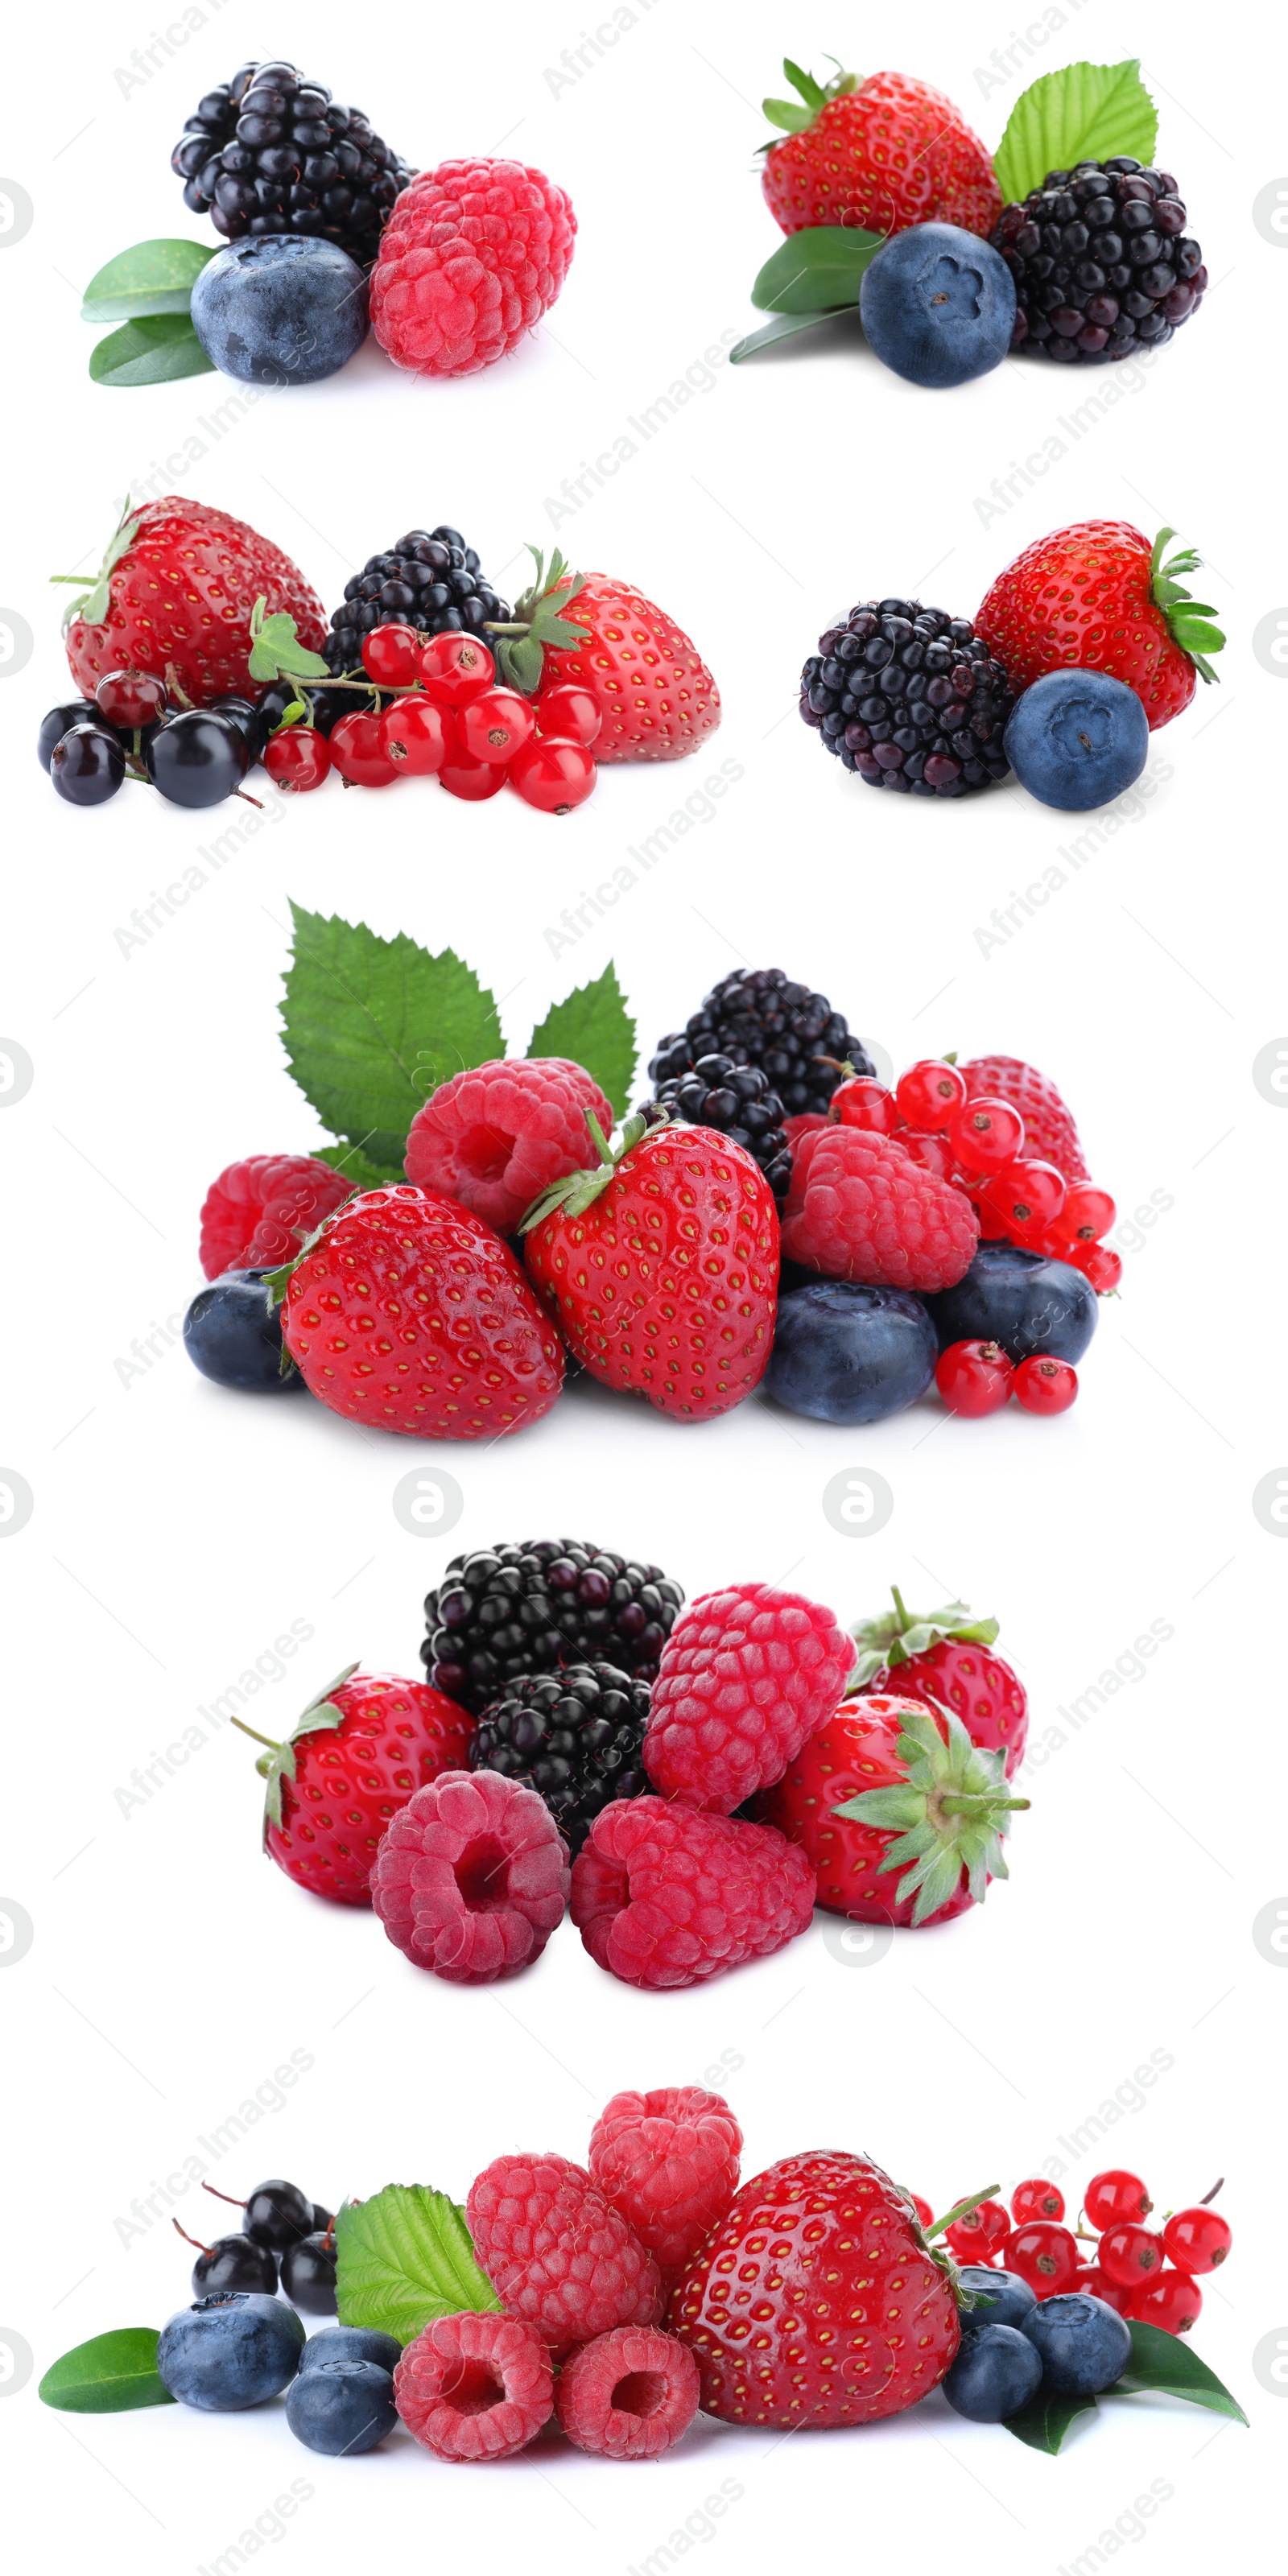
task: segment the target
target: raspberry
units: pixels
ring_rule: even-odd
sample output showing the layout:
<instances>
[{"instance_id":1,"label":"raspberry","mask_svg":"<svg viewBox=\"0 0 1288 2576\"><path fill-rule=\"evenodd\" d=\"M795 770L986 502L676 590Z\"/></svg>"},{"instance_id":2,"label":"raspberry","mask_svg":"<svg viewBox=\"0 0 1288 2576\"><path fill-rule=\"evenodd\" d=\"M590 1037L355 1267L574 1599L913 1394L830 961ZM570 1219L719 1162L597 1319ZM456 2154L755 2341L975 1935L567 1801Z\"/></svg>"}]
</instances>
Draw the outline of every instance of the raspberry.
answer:
<instances>
[{"instance_id":1,"label":"raspberry","mask_svg":"<svg viewBox=\"0 0 1288 2576\"><path fill-rule=\"evenodd\" d=\"M955 1284L968 1269L979 1237L976 1216L963 1192L914 1162L895 1139L840 1125L798 1145L782 1232L782 1255L826 1276L929 1293Z\"/></svg>"},{"instance_id":2,"label":"raspberry","mask_svg":"<svg viewBox=\"0 0 1288 2576\"><path fill-rule=\"evenodd\" d=\"M403 2352L394 2370L394 2396L400 2418L416 2439L442 2459L454 2461L497 2460L511 2456L532 2441L549 2419L554 2401L551 2357L536 2331L516 2319L493 2312L462 2312L433 2320Z\"/></svg>"},{"instance_id":3,"label":"raspberry","mask_svg":"<svg viewBox=\"0 0 1288 2576\"><path fill-rule=\"evenodd\" d=\"M473 2181L465 2214L477 2259L509 2312L535 2327L556 2357L618 2326L653 2326L662 2315L663 2293L658 2268L620 2212L613 2208L584 2170L559 2155L499 2156Z\"/></svg>"},{"instance_id":4,"label":"raspberry","mask_svg":"<svg viewBox=\"0 0 1288 2576\"><path fill-rule=\"evenodd\" d=\"M410 1182L459 1201L503 1235L514 1233L534 1200L549 1184L574 1168L590 1169L598 1159L584 1116L591 1110L607 1136L614 1126L612 1107L588 1073L566 1059L494 1060L460 1073L441 1085L417 1113L408 1136L405 1168Z\"/></svg>"},{"instance_id":5,"label":"raspberry","mask_svg":"<svg viewBox=\"0 0 1288 2576\"><path fill-rule=\"evenodd\" d=\"M737 2186L743 2133L723 2098L694 2085L615 2094L594 2126L589 2149L590 2172L601 2190L630 2222L667 2281L690 2262L707 2233L723 2216Z\"/></svg>"},{"instance_id":6,"label":"raspberry","mask_svg":"<svg viewBox=\"0 0 1288 2576\"><path fill-rule=\"evenodd\" d=\"M577 223L568 197L539 171L510 160L445 161L432 171L422 172L397 200L385 231L371 282L371 320L375 337L395 363L412 371L439 376L465 376L507 354L557 298L571 259Z\"/></svg>"},{"instance_id":7,"label":"raspberry","mask_svg":"<svg viewBox=\"0 0 1288 2576\"><path fill-rule=\"evenodd\" d=\"M680 1808L658 1797L611 1804L596 1820L572 1872L572 1916L593 1959L624 1982L647 1988L686 1986L775 1951L810 1925L816 1877L802 1853L771 1828Z\"/></svg>"},{"instance_id":8,"label":"raspberry","mask_svg":"<svg viewBox=\"0 0 1288 2576\"><path fill-rule=\"evenodd\" d=\"M569 1892L568 1854L544 1800L495 1773L448 1771L414 1795L394 1818L380 1842L371 1876L372 1903L390 1939L416 1964L454 1983L477 1984L514 1974L534 1961L561 1920Z\"/></svg>"},{"instance_id":9,"label":"raspberry","mask_svg":"<svg viewBox=\"0 0 1288 2576\"><path fill-rule=\"evenodd\" d=\"M704 1597L681 1618L663 1650L644 1742L644 1765L659 1792L685 1805L728 1814L758 1789L776 1784L806 1739L835 1712L854 1660L854 1645L830 1611L796 1594L753 1582Z\"/></svg>"},{"instance_id":10,"label":"raspberry","mask_svg":"<svg viewBox=\"0 0 1288 2576\"><path fill-rule=\"evenodd\" d=\"M200 1261L206 1279L216 1278L233 1268L271 1268L296 1257L309 1234L353 1193L353 1181L322 1161L303 1155L258 1155L229 1165L209 1187L201 1212Z\"/></svg>"},{"instance_id":11,"label":"raspberry","mask_svg":"<svg viewBox=\"0 0 1288 2576\"><path fill-rule=\"evenodd\" d=\"M623 2327L604 2334L582 2347L563 2368L557 2384L555 2407L560 2426L571 2442L584 2452L619 2460L654 2459L672 2447L690 2425L699 2407L699 2371L691 2353L673 2336L655 2329Z\"/></svg>"}]
</instances>

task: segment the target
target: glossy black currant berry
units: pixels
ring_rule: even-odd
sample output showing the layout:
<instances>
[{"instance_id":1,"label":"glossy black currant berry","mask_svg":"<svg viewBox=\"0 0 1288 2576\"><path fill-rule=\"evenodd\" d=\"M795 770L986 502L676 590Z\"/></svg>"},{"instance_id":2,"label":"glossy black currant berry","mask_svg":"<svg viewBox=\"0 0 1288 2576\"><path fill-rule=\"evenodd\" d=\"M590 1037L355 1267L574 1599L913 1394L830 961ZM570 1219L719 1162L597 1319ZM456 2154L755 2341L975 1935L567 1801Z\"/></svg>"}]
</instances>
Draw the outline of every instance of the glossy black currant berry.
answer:
<instances>
[{"instance_id":1,"label":"glossy black currant berry","mask_svg":"<svg viewBox=\"0 0 1288 2576\"><path fill-rule=\"evenodd\" d=\"M255 2243L279 2254L311 2233L313 2204L292 2182L274 2178L255 2186L243 2203L205 2183L203 2189L243 2210L243 2233Z\"/></svg>"},{"instance_id":2,"label":"glossy black currant berry","mask_svg":"<svg viewBox=\"0 0 1288 2576\"><path fill-rule=\"evenodd\" d=\"M227 716L242 734L246 741L251 766L260 759L271 728L270 719L265 715L262 704L248 697L229 693L210 700L207 712Z\"/></svg>"},{"instance_id":3,"label":"glossy black currant berry","mask_svg":"<svg viewBox=\"0 0 1288 2576\"><path fill-rule=\"evenodd\" d=\"M55 745L49 764L51 780L60 796L75 806L91 806L103 803L117 792L125 777L125 755L118 737L102 723L85 721L73 724Z\"/></svg>"},{"instance_id":4,"label":"glossy black currant berry","mask_svg":"<svg viewBox=\"0 0 1288 2576\"><path fill-rule=\"evenodd\" d=\"M273 2253L244 2234L220 2237L204 2247L187 2235L175 2219L175 2229L190 2244L198 2245L197 2259L192 2268L191 2285L195 2297L235 2292L275 2294L278 2286L277 2262Z\"/></svg>"},{"instance_id":5,"label":"glossy black currant berry","mask_svg":"<svg viewBox=\"0 0 1288 2576\"><path fill-rule=\"evenodd\" d=\"M55 706L42 719L38 732L38 759L43 770L48 774L54 750L65 734L77 725L88 723L102 725L97 706L91 701L80 699Z\"/></svg>"},{"instance_id":6,"label":"glossy black currant berry","mask_svg":"<svg viewBox=\"0 0 1288 2576\"><path fill-rule=\"evenodd\" d=\"M187 808L205 808L224 800L238 788L250 763L249 747L243 733L229 716L195 708L178 715L162 727L147 746L145 757L148 773L157 789L170 801Z\"/></svg>"},{"instance_id":7,"label":"glossy black currant berry","mask_svg":"<svg viewBox=\"0 0 1288 2576\"><path fill-rule=\"evenodd\" d=\"M283 2254L281 2264L281 2284L283 2292L296 2308L310 2314L333 2315L337 2313L337 2265L333 2226L324 2230L313 2230L307 2237L290 2245Z\"/></svg>"}]
</instances>

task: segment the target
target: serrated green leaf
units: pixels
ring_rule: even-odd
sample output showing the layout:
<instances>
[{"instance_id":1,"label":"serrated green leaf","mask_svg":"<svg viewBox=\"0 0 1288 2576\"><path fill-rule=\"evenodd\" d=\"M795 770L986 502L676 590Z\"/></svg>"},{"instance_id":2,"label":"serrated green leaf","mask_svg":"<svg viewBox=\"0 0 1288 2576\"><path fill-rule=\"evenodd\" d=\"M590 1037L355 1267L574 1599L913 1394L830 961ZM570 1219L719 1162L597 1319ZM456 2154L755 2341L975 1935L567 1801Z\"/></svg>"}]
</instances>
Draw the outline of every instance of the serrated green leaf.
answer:
<instances>
[{"instance_id":1,"label":"serrated green leaf","mask_svg":"<svg viewBox=\"0 0 1288 2576\"><path fill-rule=\"evenodd\" d=\"M410 1123L430 1092L457 1071L502 1056L503 1044L495 1001L470 969L448 949L433 957L405 934L385 941L363 924L315 915L292 903L294 951L282 1007L283 1041L294 1077L328 1131L345 1139L356 1139L375 1165L401 1167Z\"/></svg>"},{"instance_id":2,"label":"serrated green leaf","mask_svg":"<svg viewBox=\"0 0 1288 2576\"><path fill-rule=\"evenodd\" d=\"M1125 2371L1106 2396L1127 2395L1149 2391L1167 2393L1247 2425L1249 2419L1233 2396L1185 2340L1146 2323L1129 2322L1133 2349Z\"/></svg>"},{"instance_id":3,"label":"serrated green leaf","mask_svg":"<svg viewBox=\"0 0 1288 2576\"><path fill-rule=\"evenodd\" d=\"M1040 2391L1024 2410L1006 2420L1005 2429L1030 2447L1054 2456L1058 2453L1072 2424L1082 2415L1096 2412L1098 2402L1094 2396L1082 2397L1058 2396Z\"/></svg>"},{"instance_id":4,"label":"serrated green leaf","mask_svg":"<svg viewBox=\"0 0 1288 2576\"><path fill-rule=\"evenodd\" d=\"M93 325L139 317L188 314L192 289L197 277L219 247L177 238L142 242L117 255L96 273L85 290L80 317Z\"/></svg>"},{"instance_id":5,"label":"serrated green leaf","mask_svg":"<svg viewBox=\"0 0 1288 2576\"><path fill-rule=\"evenodd\" d=\"M403 1182L406 1176L402 1165L378 1164L369 1158L361 1144L340 1143L317 1146L310 1148L316 1159L324 1161L351 1180L356 1189L364 1192Z\"/></svg>"},{"instance_id":6,"label":"serrated green leaf","mask_svg":"<svg viewBox=\"0 0 1288 2576\"><path fill-rule=\"evenodd\" d=\"M857 305L851 308L841 307L805 313L780 315L757 331L746 336L731 347L729 357L731 364L740 364L785 340L822 323L834 321L847 310L853 311L857 320Z\"/></svg>"},{"instance_id":7,"label":"serrated green leaf","mask_svg":"<svg viewBox=\"0 0 1288 2576\"><path fill-rule=\"evenodd\" d=\"M100 2414L175 2403L156 2371L158 2329L136 2327L107 2331L71 2349L50 2367L39 2382L38 2395L45 2404L60 2411Z\"/></svg>"},{"instance_id":8,"label":"serrated green leaf","mask_svg":"<svg viewBox=\"0 0 1288 2576\"><path fill-rule=\"evenodd\" d=\"M573 991L565 1000L554 1005L532 1036L527 1051L530 1057L560 1056L578 1063L593 1077L610 1102L616 1118L623 1116L629 1099L637 1053L636 1032L611 961L597 979Z\"/></svg>"},{"instance_id":9,"label":"serrated green leaf","mask_svg":"<svg viewBox=\"0 0 1288 2576\"><path fill-rule=\"evenodd\" d=\"M174 381L214 369L186 315L161 315L129 321L94 347L88 363L91 380L112 388L131 388Z\"/></svg>"},{"instance_id":10,"label":"serrated green leaf","mask_svg":"<svg viewBox=\"0 0 1288 2576\"><path fill-rule=\"evenodd\" d=\"M464 2311L497 2311L502 2304L476 2262L463 2210L443 2194L422 2186L388 2186L368 2200L343 2206L336 2217L337 2304L340 2323L388 2332L406 2345L433 2319Z\"/></svg>"},{"instance_id":11,"label":"serrated green leaf","mask_svg":"<svg viewBox=\"0 0 1288 2576\"><path fill-rule=\"evenodd\" d=\"M1022 94L1010 116L993 165L1005 201L1020 202L1053 171L1070 169L1083 159L1102 160L1128 154L1147 166L1154 157L1158 113L1140 78L1139 60L1131 59L1112 65L1079 62L1040 77Z\"/></svg>"},{"instance_id":12,"label":"serrated green leaf","mask_svg":"<svg viewBox=\"0 0 1288 2576\"><path fill-rule=\"evenodd\" d=\"M802 314L857 304L862 277L886 237L858 227L823 226L803 229L788 236L761 269L750 292L753 305L764 311Z\"/></svg>"}]
</instances>

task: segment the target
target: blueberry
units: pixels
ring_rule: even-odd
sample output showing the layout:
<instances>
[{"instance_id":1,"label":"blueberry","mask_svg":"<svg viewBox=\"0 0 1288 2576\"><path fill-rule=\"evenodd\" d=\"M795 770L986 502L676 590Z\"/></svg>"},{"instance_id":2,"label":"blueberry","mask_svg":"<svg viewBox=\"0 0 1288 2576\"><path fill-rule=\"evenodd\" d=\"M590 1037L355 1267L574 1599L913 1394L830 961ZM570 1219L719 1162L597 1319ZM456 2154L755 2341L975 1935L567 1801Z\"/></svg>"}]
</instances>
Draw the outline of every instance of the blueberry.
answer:
<instances>
[{"instance_id":1,"label":"blueberry","mask_svg":"<svg viewBox=\"0 0 1288 2576\"><path fill-rule=\"evenodd\" d=\"M184 1317L183 1336L187 1353L201 1373L221 1385L243 1391L292 1391L305 1383L293 1365L284 1376L281 1371L282 1337L278 1312L264 1283L266 1274L256 1270L232 1270L197 1293Z\"/></svg>"},{"instance_id":2,"label":"blueberry","mask_svg":"<svg viewBox=\"0 0 1288 2576\"><path fill-rule=\"evenodd\" d=\"M373 2448L387 2436L397 2421L391 2374L367 2359L318 2365L297 2378L289 2390L285 2408L288 2425L297 2439L311 2450L330 2456L357 2455Z\"/></svg>"},{"instance_id":3,"label":"blueberry","mask_svg":"<svg viewBox=\"0 0 1288 2576\"><path fill-rule=\"evenodd\" d=\"M1037 2305L1036 2294L1020 2276L985 2266L961 2266L960 2281L978 2303L962 2313L962 2325L973 2330L985 2324L1002 2324L1023 2330L1028 2317Z\"/></svg>"},{"instance_id":4,"label":"blueberry","mask_svg":"<svg viewBox=\"0 0 1288 2576\"><path fill-rule=\"evenodd\" d=\"M66 733L80 724L94 724L103 730L103 721L94 702L82 699L63 703L51 709L42 720L38 732L38 759L43 770L48 774L53 751Z\"/></svg>"},{"instance_id":5,"label":"blueberry","mask_svg":"<svg viewBox=\"0 0 1288 2576\"><path fill-rule=\"evenodd\" d=\"M825 1421L852 1424L875 1422L911 1405L931 1383L938 1354L935 1330L922 1300L910 1291L816 1279L780 1298L774 1347L765 1381L768 1393L787 1409Z\"/></svg>"},{"instance_id":6,"label":"blueberry","mask_svg":"<svg viewBox=\"0 0 1288 2576\"><path fill-rule=\"evenodd\" d=\"M337 243L318 237L271 234L239 238L219 251L200 272L191 295L191 320L204 352L223 373L246 382L277 387L315 383L333 375L356 353L368 331L368 286L362 270Z\"/></svg>"},{"instance_id":7,"label":"blueberry","mask_svg":"<svg viewBox=\"0 0 1288 2576\"><path fill-rule=\"evenodd\" d=\"M1020 783L1039 801L1060 811L1082 811L1107 804L1133 784L1145 766L1149 739L1148 717L1136 692L1106 674L1087 670L1048 672L1022 693L1007 723L1003 739L1005 754Z\"/></svg>"},{"instance_id":8,"label":"blueberry","mask_svg":"<svg viewBox=\"0 0 1288 2576\"><path fill-rule=\"evenodd\" d=\"M118 791L125 776L125 755L117 735L102 722L76 721L55 744L49 766L53 786L63 799L77 806L91 806L104 802Z\"/></svg>"},{"instance_id":9,"label":"blueberry","mask_svg":"<svg viewBox=\"0 0 1288 2576\"><path fill-rule=\"evenodd\" d=\"M1016 285L1006 261L982 239L949 224L932 223L910 228L891 237L876 254L863 275L860 290L860 316L864 333L878 358L900 376L919 386L945 389L971 380L997 367L1010 348L1016 313Z\"/></svg>"},{"instance_id":10,"label":"blueberry","mask_svg":"<svg viewBox=\"0 0 1288 2576\"><path fill-rule=\"evenodd\" d=\"M278 2394L295 2376L305 2332L293 2310L268 2295L226 2293L205 2299L173 2316L162 2330L157 2347L157 2370L165 2386L177 2401L205 2411L235 2411L258 2404Z\"/></svg>"},{"instance_id":11,"label":"blueberry","mask_svg":"<svg viewBox=\"0 0 1288 2576\"><path fill-rule=\"evenodd\" d=\"M299 2366L301 2374L315 2368L359 2361L373 2363L382 2370L392 2372L404 2349L395 2337L373 2329L337 2326L312 2333L305 2343Z\"/></svg>"},{"instance_id":12,"label":"blueberry","mask_svg":"<svg viewBox=\"0 0 1288 2576\"><path fill-rule=\"evenodd\" d=\"M314 2231L288 2246L281 2256L281 2286L284 2294L294 2306L313 2314L334 2315L337 2307L336 2284L337 2269L333 2230L329 2226L326 2231Z\"/></svg>"},{"instance_id":13,"label":"blueberry","mask_svg":"<svg viewBox=\"0 0 1288 2576\"><path fill-rule=\"evenodd\" d=\"M1132 2346L1129 2323L1105 2302L1085 2293L1059 2295L1036 2305L1022 2329L1039 2354L1046 2386L1060 2395L1094 2395L1114 2385L1127 2366Z\"/></svg>"},{"instance_id":14,"label":"blueberry","mask_svg":"<svg viewBox=\"0 0 1288 2576\"><path fill-rule=\"evenodd\" d=\"M997 1340L1014 1363L1041 1352L1076 1364L1089 1345L1097 1323L1097 1296L1084 1275L1070 1265L1005 1242L982 1243L967 1271L955 1286L928 1296L925 1301L937 1332L941 1351L959 1340Z\"/></svg>"},{"instance_id":15,"label":"blueberry","mask_svg":"<svg viewBox=\"0 0 1288 2576\"><path fill-rule=\"evenodd\" d=\"M956 2412L976 2422L1001 2423L1018 2413L1035 2394L1044 2376L1041 2356L1027 2334L1007 2325L992 2324L978 2327L965 2326L957 2355L943 2383L944 2394Z\"/></svg>"}]
</instances>

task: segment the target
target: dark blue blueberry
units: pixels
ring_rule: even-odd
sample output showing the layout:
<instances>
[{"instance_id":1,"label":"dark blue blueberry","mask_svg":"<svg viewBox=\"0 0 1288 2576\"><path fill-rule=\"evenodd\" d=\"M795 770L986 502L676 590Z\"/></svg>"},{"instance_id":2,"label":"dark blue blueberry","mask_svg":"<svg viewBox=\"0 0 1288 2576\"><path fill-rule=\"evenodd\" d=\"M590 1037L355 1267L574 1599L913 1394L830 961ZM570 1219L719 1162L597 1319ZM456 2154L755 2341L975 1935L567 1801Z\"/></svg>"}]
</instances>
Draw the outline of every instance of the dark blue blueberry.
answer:
<instances>
[{"instance_id":1,"label":"dark blue blueberry","mask_svg":"<svg viewBox=\"0 0 1288 2576\"><path fill-rule=\"evenodd\" d=\"M370 2450L386 2437L397 2421L391 2374L370 2361L330 2362L302 2373L288 2391L285 2408L288 2425L297 2439L311 2450L330 2456L357 2455Z\"/></svg>"},{"instance_id":2,"label":"dark blue blueberry","mask_svg":"<svg viewBox=\"0 0 1288 2576\"><path fill-rule=\"evenodd\" d=\"M225 2294L207 2298L173 2316L160 2333L156 2367L165 2387L177 2401L204 2411L235 2411L256 2405L278 2394L296 2375L305 2330L292 2309L266 2294Z\"/></svg>"},{"instance_id":3,"label":"dark blue blueberry","mask_svg":"<svg viewBox=\"0 0 1288 2576\"><path fill-rule=\"evenodd\" d=\"M387 2372L392 2372L404 2349L395 2337L372 2329L337 2326L312 2333L305 2344L299 2364L301 2373L317 2368L358 2361L368 2362Z\"/></svg>"},{"instance_id":4,"label":"dark blue blueberry","mask_svg":"<svg viewBox=\"0 0 1288 2576\"><path fill-rule=\"evenodd\" d=\"M882 1419L914 1403L932 1381L938 1353L935 1330L923 1301L909 1291L816 1279L780 1298L774 1347L765 1381L767 1392L785 1408L823 1421L861 1425Z\"/></svg>"},{"instance_id":5,"label":"dark blue blueberry","mask_svg":"<svg viewBox=\"0 0 1288 2576\"><path fill-rule=\"evenodd\" d=\"M305 1383L293 1365L283 1376L281 1325L262 1271L233 1269L197 1293L185 1315L183 1329L184 1344L195 1366L215 1383L241 1391L274 1392L295 1390Z\"/></svg>"},{"instance_id":6,"label":"dark blue blueberry","mask_svg":"<svg viewBox=\"0 0 1288 2576\"><path fill-rule=\"evenodd\" d=\"M191 317L199 342L214 365L230 377L264 386L282 387L315 383L336 373L358 350L368 330L368 286L362 270L337 243L318 237L273 234L230 241L200 272L192 292Z\"/></svg>"},{"instance_id":7,"label":"dark blue blueberry","mask_svg":"<svg viewBox=\"0 0 1288 2576\"><path fill-rule=\"evenodd\" d=\"M944 2394L955 2411L973 2421L988 2423L1004 2422L1022 2410L1036 2392L1043 2378L1042 2358L1026 2333L1008 2325L964 2326L959 2351L943 2383Z\"/></svg>"},{"instance_id":8,"label":"dark blue blueberry","mask_svg":"<svg viewBox=\"0 0 1288 2576\"><path fill-rule=\"evenodd\" d=\"M1046 673L1023 692L1009 718L1003 738L1004 751L1020 783L1040 802L1061 811L1081 811L1106 805L1132 785L1145 766L1149 740L1148 718L1136 692L1105 673L1087 670Z\"/></svg>"},{"instance_id":9,"label":"dark blue blueberry","mask_svg":"<svg viewBox=\"0 0 1288 2576\"><path fill-rule=\"evenodd\" d=\"M1004 2324L1021 2330L1037 2303L1036 2294L1019 2275L978 2265L960 2267L960 2280L964 2288L975 2297L977 2304L962 2314L963 2330L969 2325L973 2330L984 2324Z\"/></svg>"},{"instance_id":10,"label":"dark blue blueberry","mask_svg":"<svg viewBox=\"0 0 1288 2576\"><path fill-rule=\"evenodd\" d=\"M1126 2368L1132 2348L1128 2321L1103 2301L1087 2294L1076 2293L1056 2296L1036 2305L1022 2329L1040 2356L1045 2386L1061 2395L1094 2395L1113 2386Z\"/></svg>"},{"instance_id":11,"label":"dark blue blueberry","mask_svg":"<svg viewBox=\"0 0 1288 2576\"><path fill-rule=\"evenodd\" d=\"M84 723L104 726L95 702L83 699L66 702L51 709L42 719L38 732L38 759L43 770L48 774L52 755L63 736L75 726Z\"/></svg>"},{"instance_id":12,"label":"dark blue blueberry","mask_svg":"<svg viewBox=\"0 0 1288 2576\"><path fill-rule=\"evenodd\" d=\"M1005 1242L982 1243L964 1277L954 1286L925 1298L943 1350L963 1339L997 1340L1014 1363L1036 1354L1050 1354L1076 1365L1090 1343L1098 1320L1096 1294L1083 1274L1070 1265Z\"/></svg>"},{"instance_id":13,"label":"dark blue blueberry","mask_svg":"<svg viewBox=\"0 0 1288 2576\"><path fill-rule=\"evenodd\" d=\"M865 336L879 359L903 378L921 387L948 388L971 380L995 368L1009 351L1016 313L1016 286L1006 261L983 240L952 225L931 222L895 234L879 250L864 273L860 288L860 317Z\"/></svg>"}]
</instances>

